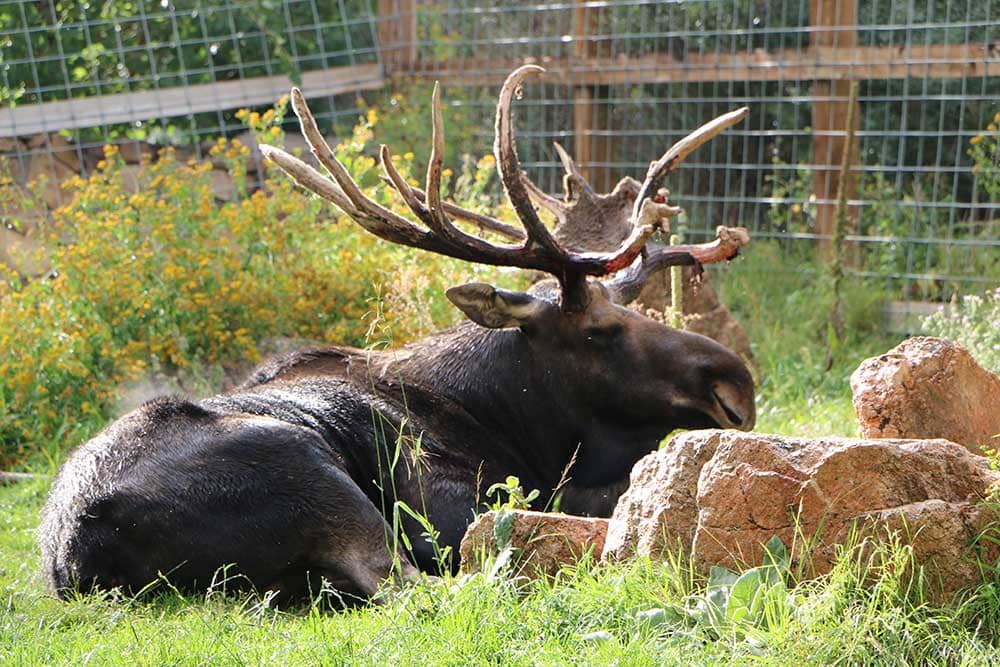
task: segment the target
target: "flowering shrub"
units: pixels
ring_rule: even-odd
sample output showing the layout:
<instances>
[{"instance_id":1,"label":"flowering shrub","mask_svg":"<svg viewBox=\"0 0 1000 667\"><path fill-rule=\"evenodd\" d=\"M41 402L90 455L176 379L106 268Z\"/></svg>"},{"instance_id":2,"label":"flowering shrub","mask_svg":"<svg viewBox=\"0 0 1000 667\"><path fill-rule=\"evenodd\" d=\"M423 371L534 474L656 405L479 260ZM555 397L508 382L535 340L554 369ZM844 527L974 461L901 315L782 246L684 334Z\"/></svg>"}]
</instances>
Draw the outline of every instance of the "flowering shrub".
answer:
<instances>
[{"instance_id":1,"label":"flowering shrub","mask_svg":"<svg viewBox=\"0 0 1000 667\"><path fill-rule=\"evenodd\" d=\"M69 183L73 202L56 211L46 231L52 271L47 277L24 283L11 274L0 279L0 465L7 466L40 450L51 453L90 435L114 414L123 387L141 380L181 376L197 369L239 367L258 360L260 343L278 336L363 346L374 322L369 311L378 310L378 333L400 343L451 323L458 313L442 298L445 287L470 280L495 280L498 272L380 241L346 219L338 220L333 208L296 190L282 174L272 173L261 191L246 191L245 146L220 141L212 153L226 160L241 196L235 201L217 205L211 186L211 164L180 163L169 154L143 170L141 191L129 191L120 158L111 146L95 175ZM402 209L379 183L374 160L362 152L372 137L373 118L369 117L337 151L358 182L382 203ZM281 136L265 125L280 121L280 113L252 119L273 143ZM400 156L398 166L406 174L410 165ZM373 301L381 295L386 302L373 309Z\"/></svg>"}]
</instances>

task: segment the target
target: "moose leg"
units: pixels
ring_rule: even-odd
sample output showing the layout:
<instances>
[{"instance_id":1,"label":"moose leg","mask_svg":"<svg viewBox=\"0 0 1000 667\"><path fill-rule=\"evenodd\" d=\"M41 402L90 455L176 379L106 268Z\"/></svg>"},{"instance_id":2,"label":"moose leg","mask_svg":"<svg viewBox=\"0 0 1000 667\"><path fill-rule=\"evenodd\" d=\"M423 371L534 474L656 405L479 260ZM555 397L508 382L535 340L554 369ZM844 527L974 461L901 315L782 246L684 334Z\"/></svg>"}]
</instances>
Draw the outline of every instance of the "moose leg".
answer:
<instances>
[{"instance_id":1,"label":"moose leg","mask_svg":"<svg viewBox=\"0 0 1000 667\"><path fill-rule=\"evenodd\" d=\"M322 514L320 523L310 530L310 542L304 557L306 570L320 573L346 592L371 599L384 581L391 580L398 582L418 578L419 572L396 545L390 528L376 507L347 474L334 465L326 465L322 475L321 486L331 488L320 496L330 500Z\"/></svg>"}]
</instances>

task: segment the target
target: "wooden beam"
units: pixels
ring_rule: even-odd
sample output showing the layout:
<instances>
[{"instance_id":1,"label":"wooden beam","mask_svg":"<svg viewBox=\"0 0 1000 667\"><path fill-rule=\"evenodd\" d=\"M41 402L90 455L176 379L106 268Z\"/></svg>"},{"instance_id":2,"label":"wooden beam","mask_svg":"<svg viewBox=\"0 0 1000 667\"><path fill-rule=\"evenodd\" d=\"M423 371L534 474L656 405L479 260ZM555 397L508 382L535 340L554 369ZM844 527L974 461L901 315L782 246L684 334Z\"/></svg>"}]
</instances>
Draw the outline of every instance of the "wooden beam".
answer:
<instances>
[{"instance_id":1,"label":"wooden beam","mask_svg":"<svg viewBox=\"0 0 1000 667\"><path fill-rule=\"evenodd\" d=\"M651 54L636 58L597 57L484 60L449 60L441 67L419 67L394 73L429 79L438 78L453 85L498 86L509 72L528 61L547 67L546 82L580 85L648 84L677 82L886 79L915 78L948 78L1000 76L1000 53L990 44L981 44L860 47L841 49L827 47L771 52L760 50L738 54L687 54L683 61L666 54ZM132 122L269 103L286 92L292 83L285 75L57 101L0 109L0 137L26 135L102 125ZM303 89L312 97L381 88L386 82L378 65L370 64L307 72L303 74Z\"/></svg>"},{"instance_id":2,"label":"wooden beam","mask_svg":"<svg viewBox=\"0 0 1000 667\"><path fill-rule=\"evenodd\" d=\"M688 52L681 61L665 53L648 54L640 57L554 58L455 59L437 63L423 63L407 74L424 79L439 79L451 85L498 86L509 72L522 64L533 63L547 68L546 82L569 85L615 85L695 82L846 80L922 78L952 78L1000 76L1000 52L990 42L952 45L858 46L849 49L820 46L802 50L791 49L772 52L761 49L736 53L706 53Z\"/></svg>"},{"instance_id":3,"label":"wooden beam","mask_svg":"<svg viewBox=\"0 0 1000 667\"><path fill-rule=\"evenodd\" d=\"M412 69L417 59L417 23L416 0L378 0L378 30L380 58L386 74L406 74Z\"/></svg>"},{"instance_id":4,"label":"wooden beam","mask_svg":"<svg viewBox=\"0 0 1000 667\"><path fill-rule=\"evenodd\" d=\"M288 91L293 84L286 75L279 75L155 90L80 98L13 107L0 110L0 137L25 135L180 116L203 112L271 104ZM301 86L308 96L315 97L380 88L386 83L379 64L371 64L333 68L303 73Z\"/></svg>"},{"instance_id":5,"label":"wooden beam","mask_svg":"<svg viewBox=\"0 0 1000 667\"><path fill-rule=\"evenodd\" d=\"M607 130L607 105L600 102L600 89L592 83L574 86L573 95L574 156L585 178L599 191L609 190L611 177L609 167L595 164L601 162L608 163L610 145L601 131ZM603 44L591 39L593 35L600 34L600 22L604 11L602 7L591 7L586 0L574 0L573 12L571 17L573 38L572 56L574 61L587 61L604 55L601 50Z\"/></svg>"},{"instance_id":6,"label":"wooden beam","mask_svg":"<svg viewBox=\"0 0 1000 667\"><path fill-rule=\"evenodd\" d=\"M856 107L853 114L849 111L850 80L840 78L832 80L821 79L814 82L812 92L813 98L813 193L816 199L816 216L815 233L819 235L818 246L820 257L830 261L834 254L832 243L836 222L837 195L841 180L842 162L847 145L847 118L854 118L855 133L851 153L856 161L860 151L856 132L859 126L860 112ZM857 46L857 0L810 0L810 46L844 53L848 58ZM847 201L856 201L858 187L855 169L844 185ZM848 206L848 221L846 233L851 234L857 229L858 211L857 206ZM855 252L851 251L844 254L849 265L854 263Z\"/></svg>"}]
</instances>

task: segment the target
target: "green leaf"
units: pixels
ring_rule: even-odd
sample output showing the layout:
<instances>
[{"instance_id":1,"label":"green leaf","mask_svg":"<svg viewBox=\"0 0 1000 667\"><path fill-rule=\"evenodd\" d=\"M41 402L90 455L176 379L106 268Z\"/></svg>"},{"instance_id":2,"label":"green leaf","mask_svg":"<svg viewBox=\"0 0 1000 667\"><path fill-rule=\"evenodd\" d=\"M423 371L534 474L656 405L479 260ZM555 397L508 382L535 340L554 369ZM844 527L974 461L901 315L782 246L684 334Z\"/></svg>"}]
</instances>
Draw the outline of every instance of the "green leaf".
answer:
<instances>
[{"instance_id":1,"label":"green leaf","mask_svg":"<svg viewBox=\"0 0 1000 667\"><path fill-rule=\"evenodd\" d=\"M763 562L765 570L764 575L770 585L774 585L780 583L784 583L790 568L790 558L787 549L779 537L775 534L764 546L764 555Z\"/></svg>"},{"instance_id":2,"label":"green leaf","mask_svg":"<svg viewBox=\"0 0 1000 667\"><path fill-rule=\"evenodd\" d=\"M746 619L756 622L760 610L764 592L767 586L763 578L762 568L753 568L743 573L731 587L726 610L726 617L729 621L737 623Z\"/></svg>"},{"instance_id":3,"label":"green leaf","mask_svg":"<svg viewBox=\"0 0 1000 667\"><path fill-rule=\"evenodd\" d=\"M499 550L504 550L510 547L514 524L515 514L506 510L498 510L494 518L493 529L494 536Z\"/></svg>"},{"instance_id":4,"label":"green leaf","mask_svg":"<svg viewBox=\"0 0 1000 667\"><path fill-rule=\"evenodd\" d=\"M721 566L712 566L710 570L708 582L708 588L724 586L730 586L735 583L738 578L737 574Z\"/></svg>"}]
</instances>

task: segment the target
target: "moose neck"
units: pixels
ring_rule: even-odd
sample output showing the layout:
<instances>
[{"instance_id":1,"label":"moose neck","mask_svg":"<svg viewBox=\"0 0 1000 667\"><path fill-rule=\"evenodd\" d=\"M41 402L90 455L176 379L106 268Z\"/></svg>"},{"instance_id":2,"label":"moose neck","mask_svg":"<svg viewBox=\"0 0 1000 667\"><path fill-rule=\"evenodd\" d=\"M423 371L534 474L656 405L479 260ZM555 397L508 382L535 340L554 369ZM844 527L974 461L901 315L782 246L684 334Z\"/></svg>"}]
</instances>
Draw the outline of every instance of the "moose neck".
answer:
<instances>
[{"instance_id":1,"label":"moose neck","mask_svg":"<svg viewBox=\"0 0 1000 667\"><path fill-rule=\"evenodd\" d=\"M489 433L503 434L507 445L519 458L530 462L532 470L541 473L540 483L556 485L573 456L577 460L569 476L586 487L611 483L626 475L639 457L653 448L669 429L641 427L607 422L580 400L565 372L538 355L532 348L525 334L518 330L488 330L466 322L454 328L413 345L406 354L389 363L385 370L406 384L446 398L472 417ZM512 469L505 474L520 473Z\"/></svg>"}]
</instances>

